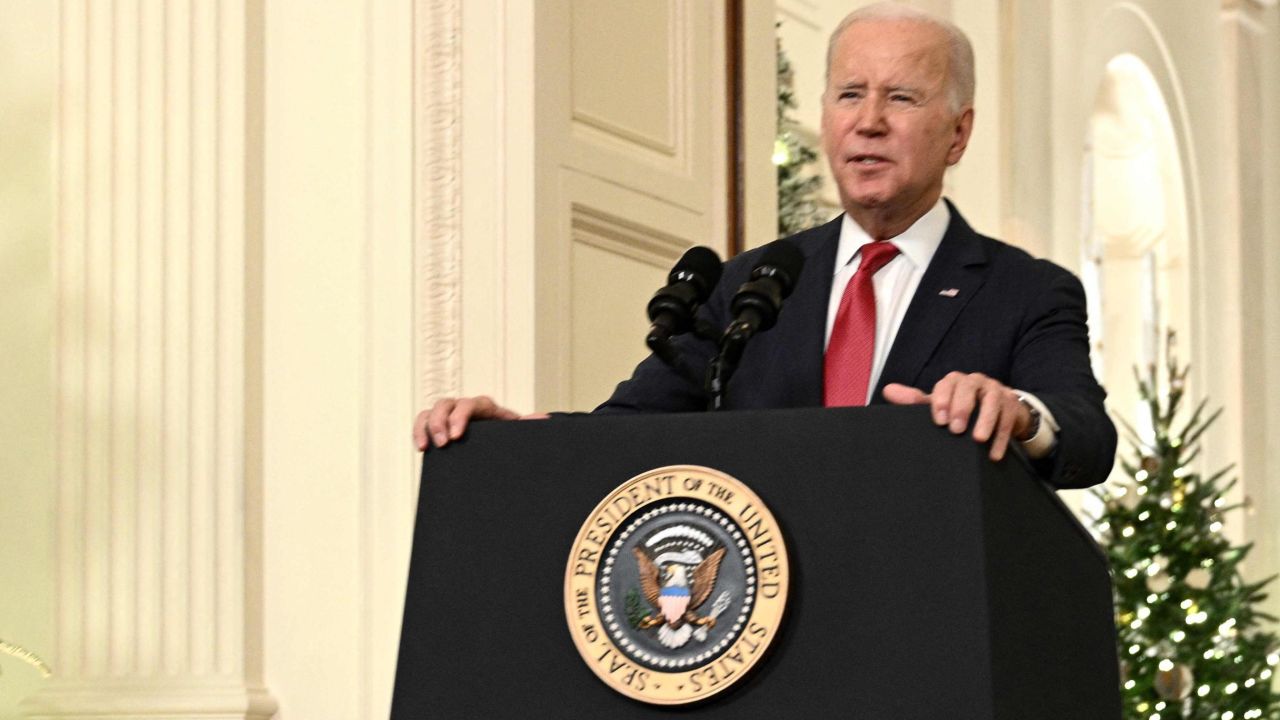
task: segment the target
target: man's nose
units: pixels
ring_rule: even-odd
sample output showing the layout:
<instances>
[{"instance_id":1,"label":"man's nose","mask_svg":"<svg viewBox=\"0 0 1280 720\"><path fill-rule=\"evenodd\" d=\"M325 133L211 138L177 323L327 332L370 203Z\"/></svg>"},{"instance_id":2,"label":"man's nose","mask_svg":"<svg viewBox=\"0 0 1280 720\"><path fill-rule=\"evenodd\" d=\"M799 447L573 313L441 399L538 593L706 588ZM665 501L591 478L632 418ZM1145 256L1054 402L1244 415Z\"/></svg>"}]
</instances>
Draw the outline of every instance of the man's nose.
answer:
<instances>
[{"instance_id":1,"label":"man's nose","mask_svg":"<svg viewBox=\"0 0 1280 720\"><path fill-rule=\"evenodd\" d=\"M876 96L869 96L863 102L859 103L856 112L854 128L859 135L871 137L882 135L886 133L888 128L885 116L885 104L883 98Z\"/></svg>"}]
</instances>

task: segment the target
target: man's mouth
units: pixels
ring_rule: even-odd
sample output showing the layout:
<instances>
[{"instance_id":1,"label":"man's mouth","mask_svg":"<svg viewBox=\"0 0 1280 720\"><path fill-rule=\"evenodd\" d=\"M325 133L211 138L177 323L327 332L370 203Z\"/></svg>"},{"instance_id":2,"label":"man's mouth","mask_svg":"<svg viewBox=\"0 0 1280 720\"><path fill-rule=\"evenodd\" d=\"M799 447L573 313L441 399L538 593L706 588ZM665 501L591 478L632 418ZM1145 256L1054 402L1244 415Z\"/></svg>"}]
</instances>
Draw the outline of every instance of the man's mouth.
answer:
<instances>
[{"instance_id":1,"label":"man's mouth","mask_svg":"<svg viewBox=\"0 0 1280 720\"><path fill-rule=\"evenodd\" d=\"M889 162L885 157L873 154L856 154L851 157L852 164L862 167L870 167Z\"/></svg>"}]
</instances>

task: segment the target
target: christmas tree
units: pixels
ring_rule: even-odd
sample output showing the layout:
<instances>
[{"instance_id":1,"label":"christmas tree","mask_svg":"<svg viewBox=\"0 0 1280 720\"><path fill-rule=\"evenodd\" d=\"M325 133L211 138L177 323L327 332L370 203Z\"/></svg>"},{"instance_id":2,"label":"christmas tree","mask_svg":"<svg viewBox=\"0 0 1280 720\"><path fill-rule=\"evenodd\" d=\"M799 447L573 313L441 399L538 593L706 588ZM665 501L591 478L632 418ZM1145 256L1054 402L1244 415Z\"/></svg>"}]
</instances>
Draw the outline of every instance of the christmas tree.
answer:
<instances>
[{"instance_id":1,"label":"christmas tree","mask_svg":"<svg viewBox=\"0 0 1280 720\"><path fill-rule=\"evenodd\" d=\"M779 41L777 47L777 132L773 157L773 161L777 169L778 199L778 234L782 237L819 224L826 220L815 199L821 184L821 177L811 173L807 166L818 158L818 153L796 131L798 125L788 112L797 108L794 96L794 78L791 64Z\"/></svg>"},{"instance_id":2,"label":"christmas tree","mask_svg":"<svg viewBox=\"0 0 1280 720\"><path fill-rule=\"evenodd\" d=\"M1240 568L1252 545L1233 545L1222 533L1226 513L1234 509L1224 498L1236 481L1223 482L1231 467L1203 477L1192 468L1202 435L1222 410L1205 415L1207 401L1200 402L1183 423L1180 419L1188 369L1178 365L1174 352L1174 336L1169 334L1163 371L1159 373L1153 364L1137 382L1150 419L1150 431L1139 432L1126 425L1133 456L1120 462L1129 479L1094 491L1104 508L1095 525L1105 545L1112 571L1125 718L1149 720L1243 720L1280 718L1280 698L1272 690L1272 675L1278 660L1276 634L1261 624L1275 620L1257 608L1272 577L1255 583L1245 582Z\"/></svg>"}]
</instances>

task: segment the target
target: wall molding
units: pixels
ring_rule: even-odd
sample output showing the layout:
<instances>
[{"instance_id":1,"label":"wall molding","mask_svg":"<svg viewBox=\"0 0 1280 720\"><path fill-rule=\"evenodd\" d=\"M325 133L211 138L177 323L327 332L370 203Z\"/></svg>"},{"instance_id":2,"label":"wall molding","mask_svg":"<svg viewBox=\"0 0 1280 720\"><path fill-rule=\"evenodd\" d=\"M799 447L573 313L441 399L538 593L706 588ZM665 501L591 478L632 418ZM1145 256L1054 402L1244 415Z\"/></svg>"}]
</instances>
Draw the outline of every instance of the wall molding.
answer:
<instances>
[{"instance_id":1,"label":"wall molding","mask_svg":"<svg viewBox=\"0 0 1280 720\"><path fill-rule=\"evenodd\" d=\"M693 244L688 240L621 217L579 202L573 202L570 209L572 234L574 242L594 247L666 270Z\"/></svg>"},{"instance_id":2,"label":"wall molding","mask_svg":"<svg viewBox=\"0 0 1280 720\"><path fill-rule=\"evenodd\" d=\"M461 374L458 341L461 330L461 239L462 217L461 184L461 10L459 0L416 0L414 21L415 85L414 107L416 164L414 169L416 321L417 396L424 401L461 392Z\"/></svg>"}]
</instances>

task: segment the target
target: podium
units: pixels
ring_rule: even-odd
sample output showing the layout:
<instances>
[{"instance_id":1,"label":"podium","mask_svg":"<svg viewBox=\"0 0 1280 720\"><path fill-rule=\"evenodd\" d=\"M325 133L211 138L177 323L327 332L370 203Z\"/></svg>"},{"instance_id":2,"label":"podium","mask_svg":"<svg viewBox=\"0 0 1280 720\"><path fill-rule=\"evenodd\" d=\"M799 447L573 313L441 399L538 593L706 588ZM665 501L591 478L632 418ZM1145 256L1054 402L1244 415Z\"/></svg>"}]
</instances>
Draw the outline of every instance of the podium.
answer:
<instances>
[{"instance_id":1,"label":"podium","mask_svg":"<svg viewBox=\"0 0 1280 720\"><path fill-rule=\"evenodd\" d=\"M710 718L774 718L1119 720L1121 707L1110 582L1104 555L1055 494L1016 457L991 464L984 447L933 425L924 407L872 407L610 417L573 416L540 421L475 423L461 442L426 452L391 716L395 718L653 718L680 715ZM740 683L701 704L673 708L644 704L618 694L596 677L576 650L565 620L564 575L574 537L599 501L631 477L667 465L706 465L743 481L766 503L782 528L791 564L790 594L783 624L763 661Z\"/></svg>"}]
</instances>

